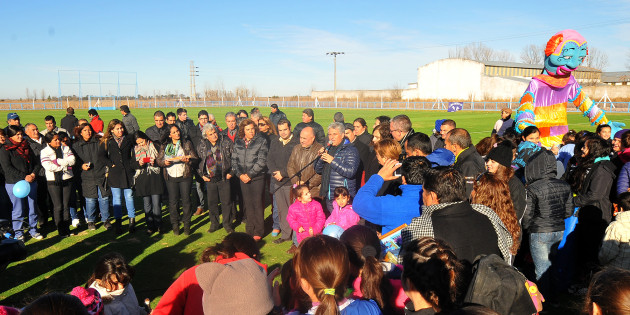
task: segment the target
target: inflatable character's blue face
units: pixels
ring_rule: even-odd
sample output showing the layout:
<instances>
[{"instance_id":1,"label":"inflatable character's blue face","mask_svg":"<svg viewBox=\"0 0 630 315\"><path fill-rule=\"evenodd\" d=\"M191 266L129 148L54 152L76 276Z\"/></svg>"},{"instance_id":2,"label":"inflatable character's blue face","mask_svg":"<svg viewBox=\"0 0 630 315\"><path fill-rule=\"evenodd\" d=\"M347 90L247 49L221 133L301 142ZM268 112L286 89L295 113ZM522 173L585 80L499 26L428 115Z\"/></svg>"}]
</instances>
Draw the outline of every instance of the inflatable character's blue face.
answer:
<instances>
[{"instance_id":1,"label":"inflatable character's blue face","mask_svg":"<svg viewBox=\"0 0 630 315\"><path fill-rule=\"evenodd\" d=\"M576 69L583 61L587 55L587 43L583 43L580 47L575 41L569 41L564 44L561 51L558 55L552 54L546 57L544 63L546 74L551 75L566 76Z\"/></svg>"}]
</instances>

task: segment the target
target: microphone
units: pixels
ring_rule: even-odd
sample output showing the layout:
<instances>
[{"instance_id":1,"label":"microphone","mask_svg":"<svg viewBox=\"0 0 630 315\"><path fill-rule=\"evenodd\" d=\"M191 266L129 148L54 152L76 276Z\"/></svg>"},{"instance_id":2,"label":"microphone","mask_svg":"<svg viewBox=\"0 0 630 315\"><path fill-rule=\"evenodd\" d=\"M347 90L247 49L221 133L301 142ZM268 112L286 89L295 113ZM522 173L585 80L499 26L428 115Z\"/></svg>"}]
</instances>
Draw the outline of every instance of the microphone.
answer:
<instances>
[{"instance_id":1,"label":"microphone","mask_svg":"<svg viewBox=\"0 0 630 315\"><path fill-rule=\"evenodd\" d=\"M327 153L332 146L333 145L333 141L331 140L329 140L328 144L325 149L325 153L326 151Z\"/></svg>"}]
</instances>

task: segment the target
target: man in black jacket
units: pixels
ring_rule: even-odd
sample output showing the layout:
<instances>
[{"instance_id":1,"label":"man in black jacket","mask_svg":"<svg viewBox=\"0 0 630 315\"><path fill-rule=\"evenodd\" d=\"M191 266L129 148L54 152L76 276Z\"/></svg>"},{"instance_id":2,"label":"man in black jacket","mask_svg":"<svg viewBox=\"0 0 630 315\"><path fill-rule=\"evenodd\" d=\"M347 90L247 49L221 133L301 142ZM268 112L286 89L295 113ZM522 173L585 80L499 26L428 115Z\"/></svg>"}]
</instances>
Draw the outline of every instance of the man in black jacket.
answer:
<instances>
[{"instance_id":1,"label":"man in black jacket","mask_svg":"<svg viewBox=\"0 0 630 315\"><path fill-rule=\"evenodd\" d=\"M78 120L74 115L74 110L71 106L66 109L66 117L62 118L60 123L61 127L69 132L69 136L74 139L74 128L78 126Z\"/></svg>"},{"instance_id":2,"label":"man in black jacket","mask_svg":"<svg viewBox=\"0 0 630 315\"><path fill-rule=\"evenodd\" d=\"M274 241L275 245L283 242L291 240L291 234L292 230L287 221L288 209L291 203L290 196L291 186L289 182L289 175L287 171L288 162L294 147L299 143L299 139L292 134L291 129L291 123L286 119L281 119L278 123L278 130L279 136L270 138L271 143L267 159L267 166L273 178L271 180L273 184L270 191L275 191L273 198L273 211L278 213L274 215L274 224L277 216L280 229L281 237Z\"/></svg>"},{"instance_id":3,"label":"man in black jacket","mask_svg":"<svg viewBox=\"0 0 630 315\"><path fill-rule=\"evenodd\" d=\"M445 139L445 148L450 151L455 155L455 162L453 166L464 176L466 184L466 194L469 198L473 189L473 185L478 175L485 171L485 163L483 159L472 144L472 141L470 135L467 130L460 128L455 128L448 132Z\"/></svg>"},{"instance_id":4,"label":"man in black jacket","mask_svg":"<svg viewBox=\"0 0 630 315\"><path fill-rule=\"evenodd\" d=\"M424 237L432 237L444 240L452 247L458 259L472 263L477 255L497 254L510 263L510 249L512 245L511 236L498 216L492 209L482 205L472 205L467 201L468 197L465 190L464 178L460 172L450 167L441 167L434 169L430 169L425 173L423 190L422 194L423 204L420 216L412 219L411 224L402 230L403 247L412 240Z\"/></svg>"},{"instance_id":5,"label":"man in black jacket","mask_svg":"<svg viewBox=\"0 0 630 315\"><path fill-rule=\"evenodd\" d=\"M283 119L287 119L286 114L280 110L278 109L278 105L274 103L274 104L271 105L271 112L269 116L269 118L276 127L278 127L279 121Z\"/></svg>"},{"instance_id":6,"label":"man in black jacket","mask_svg":"<svg viewBox=\"0 0 630 315\"><path fill-rule=\"evenodd\" d=\"M47 223L49 217L52 212L52 202L50 199L47 188L47 181L45 175L45 171L43 168L39 168L39 170L36 174L36 179L38 186L43 188L37 190L37 209L38 219L40 227ZM27 123L24 127L24 132L30 148L39 162L42 150L47 146L37 126L32 123Z\"/></svg>"},{"instance_id":7,"label":"man in black jacket","mask_svg":"<svg viewBox=\"0 0 630 315\"><path fill-rule=\"evenodd\" d=\"M314 113L312 109L308 108L303 110L302 117L302 122L297 125L294 130L293 133L295 137L299 137L302 129L308 126L309 127L313 128L316 137L316 141L323 146L327 145L326 144L326 136L322 126L314 121Z\"/></svg>"},{"instance_id":8,"label":"man in black jacket","mask_svg":"<svg viewBox=\"0 0 630 315\"><path fill-rule=\"evenodd\" d=\"M160 109L154 113L154 125L146 129L145 133L154 144L157 150L159 150L162 140L169 132L168 127L165 123L165 115Z\"/></svg>"},{"instance_id":9,"label":"man in black jacket","mask_svg":"<svg viewBox=\"0 0 630 315\"><path fill-rule=\"evenodd\" d=\"M370 176L377 173L380 168L374 152L369 149L371 148L361 142L359 138L354 134L355 129L354 125L348 123L344 124L345 128L345 136L351 144L355 146L359 154L360 160L360 164L355 176L357 190L361 187L361 183L363 178L363 174L365 173L365 182L368 181Z\"/></svg>"},{"instance_id":10,"label":"man in black jacket","mask_svg":"<svg viewBox=\"0 0 630 315\"><path fill-rule=\"evenodd\" d=\"M354 120L353 125L354 129L353 131L359 141L369 147L372 142L373 136L367 132L367 124L364 118L358 118Z\"/></svg>"},{"instance_id":11,"label":"man in black jacket","mask_svg":"<svg viewBox=\"0 0 630 315\"><path fill-rule=\"evenodd\" d=\"M137 120L130 112L129 106L125 105L121 105L123 106L120 106L120 111L123 116L122 119L123 124L127 132L130 136L133 136L136 132L140 130Z\"/></svg>"}]
</instances>

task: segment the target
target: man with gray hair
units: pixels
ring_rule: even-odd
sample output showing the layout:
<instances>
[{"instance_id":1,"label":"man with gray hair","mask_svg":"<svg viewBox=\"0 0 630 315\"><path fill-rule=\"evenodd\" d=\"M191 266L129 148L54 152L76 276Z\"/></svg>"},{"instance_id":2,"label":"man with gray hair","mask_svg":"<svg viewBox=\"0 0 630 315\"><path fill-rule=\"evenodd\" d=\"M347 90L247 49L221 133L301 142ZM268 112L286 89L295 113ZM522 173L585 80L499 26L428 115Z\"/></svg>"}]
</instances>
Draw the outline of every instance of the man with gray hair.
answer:
<instances>
[{"instance_id":1,"label":"man with gray hair","mask_svg":"<svg viewBox=\"0 0 630 315\"><path fill-rule=\"evenodd\" d=\"M334 190L338 187L346 187L353 198L357 190L355 176L360 164L360 159L358 151L355 146L350 143L345 143L345 126L341 123L335 122L329 125L328 130L329 145L325 148L319 149L320 159L315 162L314 168L317 173L322 175L322 183L320 191L320 196L324 198L329 212L333 210L332 203L334 196Z\"/></svg>"},{"instance_id":2,"label":"man with gray hair","mask_svg":"<svg viewBox=\"0 0 630 315\"><path fill-rule=\"evenodd\" d=\"M325 147L326 142L325 133L322 126L314 121L314 111L309 108L305 108L302 113L302 122L296 125L294 131L294 136L299 137L301 130L308 126L309 127L313 128L316 137L316 141Z\"/></svg>"},{"instance_id":3,"label":"man with gray hair","mask_svg":"<svg viewBox=\"0 0 630 315\"><path fill-rule=\"evenodd\" d=\"M402 155L406 155L405 147L405 143L407 138L414 133L410 119L407 115L398 115L393 118L390 122L390 132L393 138L400 143L402 151Z\"/></svg>"},{"instance_id":4,"label":"man with gray hair","mask_svg":"<svg viewBox=\"0 0 630 315\"><path fill-rule=\"evenodd\" d=\"M227 127L220 133L224 136L228 138L234 143L236 137L238 133L238 127L236 121L236 115L235 113L230 111L225 114L225 120Z\"/></svg>"}]
</instances>

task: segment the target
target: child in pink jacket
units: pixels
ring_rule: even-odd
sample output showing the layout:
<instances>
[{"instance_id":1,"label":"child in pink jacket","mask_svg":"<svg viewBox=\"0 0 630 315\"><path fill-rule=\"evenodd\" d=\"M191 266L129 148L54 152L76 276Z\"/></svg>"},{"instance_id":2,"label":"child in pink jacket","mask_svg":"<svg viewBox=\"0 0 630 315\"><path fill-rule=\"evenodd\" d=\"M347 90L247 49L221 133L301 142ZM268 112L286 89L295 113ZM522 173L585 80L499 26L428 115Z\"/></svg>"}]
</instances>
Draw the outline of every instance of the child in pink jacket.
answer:
<instances>
[{"instance_id":1,"label":"child in pink jacket","mask_svg":"<svg viewBox=\"0 0 630 315\"><path fill-rule=\"evenodd\" d=\"M337 187L334 191L333 210L331 214L325 222L325 226L331 225L335 225L340 226L343 230L347 230L350 227L355 225L359 222L360 218L353 210L352 206L350 203L350 198L349 191L344 187Z\"/></svg>"},{"instance_id":2,"label":"child in pink jacket","mask_svg":"<svg viewBox=\"0 0 630 315\"><path fill-rule=\"evenodd\" d=\"M321 234L326 219L322 208L319 202L312 200L311 194L307 186L301 185L294 188L294 195L297 196L296 201L288 208L287 220L292 229L296 232L297 242L300 243L305 238L316 235Z\"/></svg>"}]
</instances>

